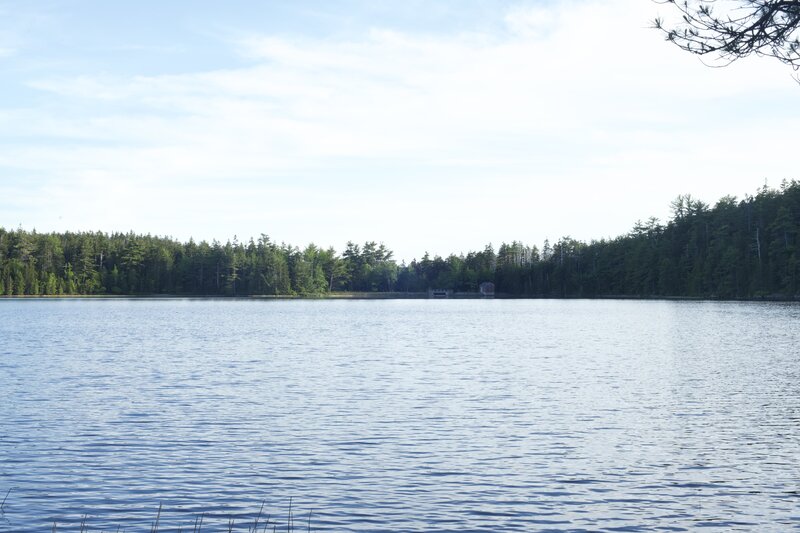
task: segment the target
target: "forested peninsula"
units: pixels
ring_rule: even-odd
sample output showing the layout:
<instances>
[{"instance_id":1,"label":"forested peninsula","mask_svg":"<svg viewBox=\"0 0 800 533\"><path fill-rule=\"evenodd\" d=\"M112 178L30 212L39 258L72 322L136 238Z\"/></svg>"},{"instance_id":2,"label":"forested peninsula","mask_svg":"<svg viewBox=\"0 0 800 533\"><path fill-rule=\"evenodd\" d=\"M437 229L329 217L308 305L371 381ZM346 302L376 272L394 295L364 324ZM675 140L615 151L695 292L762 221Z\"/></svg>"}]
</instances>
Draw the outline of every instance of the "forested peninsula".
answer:
<instances>
[{"instance_id":1,"label":"forested peninsula","mask_svg":"<svg viewBox=\"0 0 800 533\"><path fill-rule=\"evenodd\" d=\"M514 241L470 253L445 257L425 255L408 263L397 264L386 245L369 242L359 245L349 242L342 253L309 245L304 248L274 242L266 235L246 241L180 242L174 239L148 235L94 232L38 233L34 231L0 229L0 294L8 296L47 295L320 296L349 292L386 293L421 293L433 288L475 294L481 282L494 282L497 296L542 297L684 297L738 299L767 298L800 299L798 248L800 241L800 182L792 180L775 189L766 186L741 200L728 196L719 200L713 207L684 194L672 202L672 218L664 224L654 218L636 224L628 234L612 239L583 243L566 236L553 243L546 241L541 248Z\"/></svg>"}]
</instances>

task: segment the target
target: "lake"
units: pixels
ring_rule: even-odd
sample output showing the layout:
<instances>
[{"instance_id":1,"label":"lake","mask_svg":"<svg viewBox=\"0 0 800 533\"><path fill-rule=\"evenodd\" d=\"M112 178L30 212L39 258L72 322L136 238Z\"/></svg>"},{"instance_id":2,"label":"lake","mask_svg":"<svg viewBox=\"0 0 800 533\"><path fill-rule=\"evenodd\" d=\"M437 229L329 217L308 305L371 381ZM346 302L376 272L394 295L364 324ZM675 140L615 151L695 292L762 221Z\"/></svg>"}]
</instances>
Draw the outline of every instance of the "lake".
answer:
<instances>
[{"instance_id":1,"label":"lake","mask_svg":"<svg viewBox=\"0 0 800 533\"><path fill-rule=\"evenodd\" d=\"M90 531L149 531L161 503L160 531L192 530L197 516L205 512L203 531L224 531L232 517L235 531L246 531L261 507L285 528L291 500L297 531L306 531L310 511L313 531L427 532L590 531L783 530L800 527L800 305L788 303L546 300L395 300L363 301L301 300L11 300L0 300L0 501L11 488L0 515L0 532L49 531L56 520L60 531L77 531L84 516Z\"/></svg>"}]
</instances>

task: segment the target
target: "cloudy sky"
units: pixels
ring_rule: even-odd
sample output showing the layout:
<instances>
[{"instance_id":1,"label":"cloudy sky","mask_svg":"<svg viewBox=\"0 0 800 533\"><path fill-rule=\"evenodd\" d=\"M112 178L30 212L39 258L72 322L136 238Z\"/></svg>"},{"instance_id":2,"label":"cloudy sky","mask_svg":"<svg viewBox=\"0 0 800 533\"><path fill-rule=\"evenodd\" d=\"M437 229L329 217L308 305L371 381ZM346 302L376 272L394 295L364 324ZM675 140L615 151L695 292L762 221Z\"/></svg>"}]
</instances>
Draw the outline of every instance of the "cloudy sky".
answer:
<instances>
[{"instance_id":1,"label":"cloudy sky","mask_svg":"<svg viewBox=\"0 0 800 533\"><path fill-rule=\"evenodd\" d=\"M800 113L800 87L787 66L757 57L717 70L667 44L649 25L654 16L670 16L669 7L643 0L426 0L210 1L0 0L0 226L41 231L87 230L130 231L208 240L266 235L301 246L311 242L341 250L346 241L383 240L400 259L463 252L514 239L537 245L567 235L586 241L626 233L637 219L668 217L670 200L688 192L712 204L724 194L742 196L765 184L799 177L796 151Z\"/></svg>"}]
</instances>

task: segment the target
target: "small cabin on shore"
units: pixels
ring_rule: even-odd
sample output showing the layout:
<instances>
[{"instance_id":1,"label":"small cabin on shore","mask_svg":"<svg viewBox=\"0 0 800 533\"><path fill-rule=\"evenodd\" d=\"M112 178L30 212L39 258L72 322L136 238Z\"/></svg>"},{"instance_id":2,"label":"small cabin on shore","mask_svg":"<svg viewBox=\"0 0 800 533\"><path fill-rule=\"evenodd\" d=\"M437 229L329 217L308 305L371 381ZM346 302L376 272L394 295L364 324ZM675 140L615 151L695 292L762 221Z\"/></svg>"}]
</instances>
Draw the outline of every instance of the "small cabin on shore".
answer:
<instances>
[{"instance_id":1,"label":"small cabin on shore","mask_svg":"<svg viewBox=\"0 0 800 533\"><path fill-rule=\"evenodd\" d=\"M485 298L493 298L495 295L495 286L493 282L487 282L480 283L479 289L481 296Z\"/></svg>"}]
</instances>

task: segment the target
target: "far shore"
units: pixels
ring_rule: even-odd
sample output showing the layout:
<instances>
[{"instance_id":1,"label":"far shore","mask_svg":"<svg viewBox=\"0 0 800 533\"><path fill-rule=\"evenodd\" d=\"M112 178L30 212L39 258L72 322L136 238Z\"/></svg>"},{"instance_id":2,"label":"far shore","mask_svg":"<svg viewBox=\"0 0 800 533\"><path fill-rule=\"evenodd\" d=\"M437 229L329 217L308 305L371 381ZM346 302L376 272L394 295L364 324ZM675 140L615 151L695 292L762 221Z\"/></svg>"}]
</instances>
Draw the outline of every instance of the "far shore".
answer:
<instances>
[{"instance_id":1,"label":"far shore","mask_svg":"<svg viewBox=\"0 0 800 533\"><path fill-rule=\"evenodd\" d=\"M111 299L164 300L407 300L411 299L462 300L468 299L481 300L501 299L506 300L630 300L653 301L707 301L718 302L722 301L741 302L800 302L800 296L770 295L747 298L720 298L712 297L607 295L579 297L562 297L542 295L514 295L499 293L489 297L484 296L479 293L453 293L446 297L432 297L426 292L333 292L324 294L308 295L258 295L232 296L209 295L155 294L146 295L134 294L50 295L0 295L0 300L39 300L62 299Z\"/></svg>"}]
</instances>

